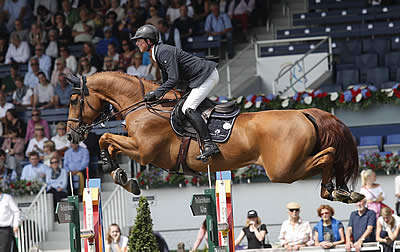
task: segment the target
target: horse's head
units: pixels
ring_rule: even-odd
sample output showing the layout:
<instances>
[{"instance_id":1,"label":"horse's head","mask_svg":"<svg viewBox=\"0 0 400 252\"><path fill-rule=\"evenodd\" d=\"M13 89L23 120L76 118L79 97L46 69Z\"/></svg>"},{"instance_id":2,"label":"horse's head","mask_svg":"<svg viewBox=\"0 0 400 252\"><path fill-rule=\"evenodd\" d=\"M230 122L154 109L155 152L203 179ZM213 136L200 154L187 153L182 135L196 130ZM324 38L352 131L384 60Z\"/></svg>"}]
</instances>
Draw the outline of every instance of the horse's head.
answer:
<instances>
[{"instance_id":1,"label":"horse's head","mask_svg":"<svg viewBox=\"0 0 400 252\"><path fill-rule=\"evenodd\" d=\"M74 76L68 76L67 81L73 86L73 90L70 99L69 115L68 119L67 130L67 138L70 142L74 143L78 143L84 140L91 129L92 128L91 124L101 112L101 103L100 99L93 94L91 95L89 94L89 90L86 84L86 79L84 76L82 80Z\"/></svg>"}]
</instances>

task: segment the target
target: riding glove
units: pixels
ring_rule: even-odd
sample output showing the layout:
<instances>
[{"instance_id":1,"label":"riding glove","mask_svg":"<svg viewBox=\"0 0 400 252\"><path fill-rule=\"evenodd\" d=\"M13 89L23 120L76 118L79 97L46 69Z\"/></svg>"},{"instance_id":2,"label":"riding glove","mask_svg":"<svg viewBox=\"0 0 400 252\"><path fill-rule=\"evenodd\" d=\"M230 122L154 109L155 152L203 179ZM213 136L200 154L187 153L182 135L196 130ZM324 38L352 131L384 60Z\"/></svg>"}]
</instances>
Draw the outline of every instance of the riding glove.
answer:
<instances>
[{"instance_id":1,"label":"riding glove","mask_svg":"<svg viewBox=\"0 0 400 252\"><path fill-rule=\"evenodd\" d=\"M157 95L156 94L154 91L152 91L148 93L144 96L144 100L147 101L153 101L158 99Z\"/></svg>"}]
</instances>

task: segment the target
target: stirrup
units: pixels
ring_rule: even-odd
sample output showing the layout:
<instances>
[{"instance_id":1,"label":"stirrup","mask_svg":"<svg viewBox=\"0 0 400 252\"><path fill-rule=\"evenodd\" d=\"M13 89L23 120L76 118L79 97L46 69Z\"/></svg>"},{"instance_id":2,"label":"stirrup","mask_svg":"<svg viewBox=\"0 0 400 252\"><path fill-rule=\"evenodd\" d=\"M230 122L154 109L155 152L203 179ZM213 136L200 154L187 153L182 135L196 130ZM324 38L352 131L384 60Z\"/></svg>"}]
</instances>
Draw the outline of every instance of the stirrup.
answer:
<instances>
[{"instance_id":1,"label":"stirrup","mask_svg":"<svg viewBox=\"0 0 400 252\"><path fill-rule=\"evenodd\" d=\"M211 147L208 149L205 148L203 152L195 158L197 159L195 160L201 160L203 162L207 162L210 156L220 153L220 151L218 147L215 143L212 143Z\"/></svg>"}]
</instances>

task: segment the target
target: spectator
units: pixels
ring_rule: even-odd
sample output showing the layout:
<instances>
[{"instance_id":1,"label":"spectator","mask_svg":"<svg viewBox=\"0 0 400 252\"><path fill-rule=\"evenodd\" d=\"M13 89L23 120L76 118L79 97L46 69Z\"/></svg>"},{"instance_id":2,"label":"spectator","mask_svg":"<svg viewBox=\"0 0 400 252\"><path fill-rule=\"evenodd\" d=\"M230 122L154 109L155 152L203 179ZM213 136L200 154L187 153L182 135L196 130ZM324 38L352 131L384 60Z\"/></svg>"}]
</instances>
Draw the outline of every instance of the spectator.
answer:
<instances>
[{"instance_id":1,"label":"spectator","mask_svg":"<svg viewBox=\"0 0 400 252\"><path fill-rule=\"evenodd\" d=\"M56 84L55 89L55 95L53 98L53 103L56 108L67 107L69 106L69 102L72 91L72 86L68 84L66 80L64 75L60 75L58 76L59 82Z\"/></svg>"},{"instance_id":2,"label":"spectator","mask_svg":"<svg viewBox=\"0 0 400 252\"><path fill-rule=\"evenodd\" d=\"M400 215L400 175L397 175L395 178L394 187L395 185L395 195L397 199L397 200L395 204L396 212L399 217Z\"/></svg>"},{"instance_id":3,"label":"spectator","mask_svg":"<svg viewBox=\"0 0 400 252\"><path fill-rule=\"evenodd\" d=\"M60 57L64 58L66 63L66 67L70 69L73 75L74 74L76 73L78 64L76 59L75 56L71 55L70 54L69 48L66 46L61 46L59 47Z\"/></svg>"},{"instance_id":4,"label":"spectator","mask_svg":"<svg viewBox=\"0 0 400 252\"><path fill-rule=\"evenodd\" d=\"M92 66L93 66L97 69L101 69L102 65L102 61L96 53L95 48L92 43L88 42L87 42L83 44L83 55L80 56L86 56L86 57L89 61L91 65Z\"/></svg>"},{"instance_id":5,"label":"spectator","mask_svg":"<svg viewBox=\"0 0 400 252\"><path fill-rule=\"evenodd\" d=\"M116 224L111 224L106 235L105 250L107 252L117 252L115 251L122 252L127 252L128 250L128 237L125 236L121 234L121 230L119 226Z\"/></svg>"},{"instance_id":6,"label":"spectator","mask_svg":"<svg viewBox=\"0 0 400 252\"><path fill-rule=\"evenodd\" d=\"M52 15L47 8L41 5L39 5L38 10L38 14L36 18L36 19L37 24L40 24L41 28L47 31L52 28Z\"/></svg>"},{"instance_id":7,"label":"spectator","mask_svg":"<svg viewBox=\"0 0 400 252\"><path fill-rule=\"evenodd\" d=\"M54 29L58 32L57 33L58 40L61 44L66 45L70 44L72 41L72 32L71 27L66 24L66 20L64 14L59 12L55 16L55 25Z\"/></svg>"},{"instance_id":8,"label":"spectator","mask_svg":"<svg viewBox=\"0 0 400 252\"><path fill-rule=\"evenodd\" d=\"M144 24L144 21L141 21L137 16L138 11L133 9L134 8L129 8L127 14L127 16L120 22L118 27L119 33L118 39L121 41L124 40L128 40L129 42L129 35L127 34L131 33L134 34L137 30L138 28Z\"/></svg>"},{"instance_id":9,"label":"spectator","mask_svg":"<svg viewBox=\"0 0 400 252\"><path fill-rule=\"evenodd\" d=\"M171 27L170 26L166 20L161 20L160 22L159 20L158 28L160 32L160 39L163 44L166 44L174 46L178 48L178 49L182 49L179 30L177 28Z\"/></svg>"},{"instance_id":10,"label":"spectator","mask_svg":"<svg viewBox=\"0 0 400 252\"><path fill-rule=\"evenodd\" d=\"M11 37L13 34L17 34L19 37L21 41L28 41L29 30L24 28L24 25L22 20L18 19L16 19L14 25L15 23L15 30L11 33Z\"/></svg>"},{"instance_id":11,"label":"spectator","mask_svg":"<svg viewBox=\"0 0 400 252\"><path fill-rule=\"evenodd\" d=\"M35 124L38 123L43 126L44 130L44 133L47 138L50 138L50 133L49 129L48 122L40 117L40 110L36 109L33 109L32 112L32 119L28 121L27 127L27 131L25 137L25 143L26 143L32 138L33 138L35 131Z\"/></svg>"},{"instance_id":12,"label":"spectator","mask_svg":"<svg viewBox=\"0 0 400 252\"><path fill-rule=\"evenodd\" d=\"M245 39L246 39L246 35L248 31L248 23L249 15L253 12L255 4L255 0L232 0L229 5L228 11L228 15L234 20L236 20L240 21L242 28L242 33Z\"/></svg>"},{"instance_id":13,"label":"spectator","mask_svg":"<svg viewBox=\"0 0 400 252\"><path fill-rule=\"evenodd\" d=\"M367 200L367 205L368 209L373 210L376 214L376 218L380 217L381 204L383 201L385 197L384 191L380 185L376 183L376 175L374 171L370 169L366 170L363 170L361 173L362 188L360 189L360 193L364 194Z\"/></svg>"},{"instance_id":14,"label":"spectator","mask_svg":"<svg viewBox=\"0 0 400 252\"><path fill-rule=\"evenodd\" d=\"M345 240L344 225L339 221L332 217L334 214L334 210L331 206L327 205L321 205L317 210L317 214L321 219L315 226L313 230L315 242L315 246L319 246L325 249L332 248L340 244L344 244Z\"/></svg>"},{"instance_id":15,"label":"spectator","mask_svg":"<svg viewBox=\"0 0 400 252\"><path fill-rule=\"evenodd\" d=\"M19 119L17 115L17 111L13 108L7 110L4 123L5 125L5 130L7 135L8 133L8 129L14 127L17 131L17 132L16 136L19 137L23 138L25 136L26 130L26 126L24 122L20 119Z\"/></svg>"},{"instance_id":16,"label":"spectator","mask_svg":"<svg viewBox=\"0 0 400 252\"><path fill-rule=\"evenodd\" d=\"M207 226L207 219L204 219L204 220L198 232L196 240L192 247L192 249L188 252L193 252L197 250L199 247L203 239L204 239L206 240L204 241L208 241ZM207 247L208 249L208 244L207 242L205 243Z\"/></svg>"},{"instance_id":17,"label":"spectator","mask_svg":"<svg viewBox=\"0 0 400 252\"><path fill-rule=\"evenodd\" d=\"M118 40L114 37L112 35L112 29L110 26L106 26L103 30L104 30L104 38L97 43L96 50L97 54L98 54L104 57L107 53L108 49L108 45L112 44L116 45L119 44Z\"/></svg>"},{"instance_id":18,"label":"spectator","mask_svg":"<svg viewBox=\"0 0 400 252\"><path fill-rule=\"evenodd\" d=\"M386 207L384 207L381 211L381 215L378 219L377 221L376 234L376 241L380 243L383 247L383 252L392 252L393 250L393 245L395 240L398 240L398 238L400 230L400 217L396 215L393 215L391 209Z\"/></svg>"},{"instance_id":19,"label":"spectator","mask_svg":"<svg viewBox=\"0 0 400 252\"><path fill-rule=\"evenodd\" d=\"M118 38L119 36L119 32L118 28L120 23L118 22L117 21L117 15L114 11L110 11L106 16L105 22L105 26L111 27L112 29L112 35L113 37Z\"/></svg>"},{"instance_id":20,"label":"spectator","mask_svg":"<svg viewBox=\"0 0 400 252\"><path fill-rule=\"evenodd\" d=\"M288 210L289 219L284 221L282 224L279 237L281 246L285 248L290 251L296 251L305 246L312 246L313 244L312 235L312 231L309 222L302 220L299 215L300 211L300 205L295 202L290 202L285 206Z\"/></svg>"},{"instance_id":21,"label":"spectator","mask_svg":"<svg viewBox=\"0 0 400 252\"><path fill-rule=\"evenodd\" d=\"M7 39L6 37L0 37L0 63L2 64L4 63L6 58L6 54L8 50L8 46Z\"/></svg>"},{"instance_id":22,"label":"spectator","mask_svg":"<svg viewBox=\"0 0 400 252\"><path fill-rule=\"evenodd\" d=\"M12 103L6 102L6 98L4 93L1 90L0 93L0 120L4 121L5 119L6 114L7 110L14 108L14 105Z\"/></svg>"},{"instance_id":23,"label":"spectator","mask_svg":"<svg viewBox=\"0 0 400 252\"><path fill-rule=\"evenodd\" d=\"M66 62L64 58L62 57L60 57L56 59L55 63L55 67L52 73L51 78L51 84L55 87L58 82L59 84L59 76L63 74L66 75L72 74L70 69L66 67Z\"/></svg>"},{"instance_id":24,"label":"spectator","mask_svg":"<svg viewBox=\"0 0 400 252\"><path fill-rule=\"evenodd\" d=\"M34 105L35 107L39 107L39 109L44 109L53 107L53 103L52 103L54 95L54 86L50 84L46 76L42 71L38 75L39 81L39 85L37 85L34 89Z\"/></svg>"},{"instance_id":25,"label":"spectator","mask_svg":"<svg viewBox=\"0 0 400 252\"><path fill-rule=\"evenodd\" d=\"M117 14L117 18L116 21L121 22L123 18L125 15L125 11L120 5L120 1L118 0L111 0L111 8L108 9L106 13L106 15L111 12L111 11L116 13Z\"/></svg>"},{"instance_id":26,"label":"spectator","mask_svg":"<svg viewBox=\"0 0 400 252\"><path fill-rule=\"evenodd\" d=\"M72 30L72 34L75 43L84 42L89 42L93 39L95 26L94 21L90 19L88 11L86 8L82 8L79 13L80 18L78 22L73 26Z\"/></svg>"},{"instance_id":27,"label":"spectator","mask_svg":"<svg viewBox=\"0 0 400 252\"><path fill-rule=\"evenodd\" d=\"M253 249L264 248L265 246L265 237L267 233L267 230L266 225L261 223L261 219L260 218L255 210L248 211L245 227L240 232L238 237L235 242L235 246L238 246L241 242L245 236L246 236L248 243L248 249Z\"/></svg>"},{"instance_id":28,"label":"spectator","mask_svg":"<svg viewBox=\"0 0 400 252\"><path fill-rule=\"evenodd\" d=\"M151 60L151 64L148 65L147 68L145 79L150 80L157 82L160 82L161 80L161 73L160 69L157 64L154 60Z\"/></svg>"},{"instance_id":29,"label":"spectator","mask_svg":"<svg viewBox=\"0 0 400 252\"><path fill-rule=\"evenodd\" d=\"M204 29L206 33L210 36L219 36L227 38L228 56L229 58L233 58L234 54L232 42L232 26L231 21L227 14L222 13L222 15L219 11L219 7L217 3L211 3L210 10L211 8L211 13L207 16Z\"/></svg>"},{"instance_id":30,"label":"spectator","mask_svg":"<svg viewBox=\"0 0 400 252\"><path fill-rule=\"evenodd\" d=\"M19 68L18 64L11 64L10 67L10 75L8 75L2 79L1 90L7 95L9 95L13 93L16 89L16 84L15 86L16 78L18 75L18 68Z\"/></svg>"},{"instance_id":31,"label":"spectator","mask_svg":"<svg viewBox=\"0 0 400 252\"><path fill-rule=\"evenodd\" d=\"M127 72L128 74L140 77L145 77L147 74L147 67L143 65L142 64L142 58L141 54L137 52L134 56L132 60L132 65L127 68Z\"/></svg>"},{"instance_id":32,"label":"spectator","mask_svg":"<svg viewBox=\"0 0 400 252\"><path fill-rule=\"evenodd\" d=\"M40 161L39 154L34 151L29 154L29 160L30 164L27 165L23 168L20 180L34 181L45 182L46 174L50 168L45 165L39 162Z\"/></svg>"},{"instance_id":33,"label":"spectator","mask_svg":"<svg viewBox=\"0 0 400 252\"><path fill-rule=\"evenodd\" d=\"M16 19L25 20L26 20L31 16L27 14L29 14L28 5L26 0L6 0L2 3L4 3L3 8L3 10L8 18L7 27L8 32L12 32L14 24Z\"/></svg>"},{"instance_id":34,"label":"spectator","mask_svg":"<svg viewBox=\"0 0 400 252\"><path fill-rule=\"evenodd\" d=\"M59 122L56 127L56 135L51 138L51 140L55 143L55 147L60 156L64 156L64 152L69 148L70 148L70 143L67 139L66 134L66 123L62 122Z\"/></svg>"},{"instance_id":35,"label":"spectator","mask_svg":"<svg viewBox=\"0 0 400 252\"><path fill-rule=\"evenodd\" d=\"M42 30L40 24L34 23L31 26L31 30L28 35L28 40L29 44L33 47L35 47L38 45L45 44L47 41L46 36L46 32L43 28Z\"/></svg>"},{"instance_id":36,"label":"spectator","mask_svg":"<svg viewBox=\"0 0 400 252\"><path fill-rule=\"evenodd\" d=\"M26 63L28 60L30 56L30 49L28 43L25 41L21 41L18 34L12 34L10 37L10 44L7 51L5 60L5 64L16 63Z\"/></svg>"},{"instance_id":37,"label":"spectator","mask_svg":"<svg viewBox=\"0 0 400 252\"><path fill-rule=\"evenodd\" d=\"M39 6L43 6L44 7L53 15L55 14L58 8L58 1L50 0L35 0L34 8L33 12L34 16L37 16L38 14L38 10Z\"/></svg>"},{"instance_id":38,"label":"spectator","mask_svg":"<svg viewBox=\"0 0 400 252\"><path fill-rule=\"evenodd\" d=\"M183 40L183 48L188 37L192 36L195 29L195 24L194 19L188 16L188 9L186 5L181 5L179 11L180 9L180 17L175 20L173 26L179 30L180 38L182 42Z\"/></svg>"},{"instance_id":39,"label":"spectator","mask_svg":"<svg viewBox=\"0 0 400 252\"><path fill-rule=\"evenodd\" d=\"M72 8L69 0L62 0L62 10L65 17L66 24L70 27L74 27L75 24L78 23L79 19L79 11L76 9Z\"/></svg>"},{"instance_id":40,"label":"spectator","mask_svg":"<svg viewBox=\"0 0 400 252\"><path fill-rule=\"evenodd\" d=\"M17 233L20 219L20 211L17 205L11 195L3 193L2 187L0 185L0 213L2 213L0 216L0 226L2 227L2 231L0 234L0 251L16 251L17 249L12 247L16 244L14 236L14 233Z\"/></svg>"},{"instance_id":41,"label":"spectator","mask_svg":"<svg viewBox=\"0 0 400 252\"><path fill-rule=\"evenodd\" d=\"M149 0L149 11L150 16L153 16L150 9L151 7L155 7L157 11L157 15L161 18L164 18L166 13L165 5L166 7L167 5L168 4L164 4L159 1L161 0ZM165 2L164 0L162 1ZM147 22L146 23L147 25Z\"/></svg>"},{"instance_id":42,"label":"spectator","mask_svg":"<svg viewBox=\"0 0 400 252\"><path fill-rule=\"evenodd\" d=\"M43 152L44 147L44 143L49 139L44 136L44 128L41 124L37 123L35 126L35 133L33 138L29 140L29 141L25 154L27 157L31 155L30 154L31 152L35 152L42 156L44 155L44 150Z\"/></svg>"},{"instance_id":43,"label":"spectator","mask_svg":"<svg viewBox=\"0 0 400 252\"><path fill-rule=\"evenodd\" d=\"M151 24L156 27L157 27L159 23L162 19L159 15L158 17L158 11L157 7L153 6L150 6L149 10L150 14L150 18L149 18L144 22L147 24Z\"/></svg>"},{"instance_id":44,"label":"spectator","mask_svg":"<svg viewBox=\"0 0 400 252\"><path fill-rule=\"evenodd\" d=\"M14 92L12 97L14 105L16 106L18 110L25 110L26 107L29 107L33 106L33 91L31 87L25 86L22 77L18 76L15 79L15 83L17 88Z\"/></svg>"},{"instance_id":45,"label":"spectator","mask_svg":"<svg viewBox=\"0 0 400 252\"><path fill-rule=\"evenodd\" d=\"M53 194L53 203L54 211L55 211L57 204L57 203L61 201L61 199L66 198L68 195L67 190L68 180L67 171L59 166L60 162L59 158L55 155L49 160L50 166L51 169L48 169L46 175L47 193L49 193Z\"/></svg>"},{"instance_id":46,"label":"spectator","mask_svg":"<svg viewBox=\"0 0 400 252\"><path fill-rule=\"evenodd\" d=\"M67 171L72 173L73 177L73 188L78 190L78 195L82 195L84 185L83 185L85 170L87 166L88 168L89 162L89 153L87 149L76 144L71 143L71 147L65 152L64 157L64 167Z\"/></svg>"},{"instance_id":47,"label":"spectator","mask_svg":"<svg viewBox=\"0 0 400 252\"><path fill-rule=\"evenodd\" d=\"M39 67L41 71L46 73L46 77L50 76L50 71L52 63L51 59L52 58L45 54L44 53L44 46L41 44L37 44L35 47L35 53L34 57L38 59L39 61ZM28 69L29 72L33 71L32 70L31 64L29 64Z\"/></svg>"},{"instance_id":48,"label":"spectator","mask_svg":"<svg viewBox=\"0 0 400 252\"><path fill-rule=\"evenodd\" d=\"M30 66L32 70L27 72L25 75L24 80L24 85L28 87L34 89L38 84L39 86L39 80L38 76L40 72L44 73L46 76L47 78L47 72L43 71L39 66L39 61L36 57L32 57L30 61Z\"/></svg>"},{"instance_id":49,"label":"spectator","mask_svg":"<svg viewBox=\"0 0 400 252\"><path fill-rule=\"evenodd\" d=\"M114 64L113 59L112 61L112 57L108 56L105 56L104 58L104 62L102 70L105 71L116 71L117 69L117 68Z\"/></svg>"},{"instance_id":50,"label":"spectator","mask_svg":"<svg viewBox=\"0 0 400 252\"><path fill-rule=\"evenodd\" d=\"M18 137L18 129L15 127L9 127L7 130L7 136L4 141L1 148L3 150L9 155L14 156L18 162L22 161L24 158L24 140L22 137Z\"/></svg>"},{"instance_id":51,"label":"spectator","mask_svg":"<svg viewBox=\"0 0 400 252\"><path fill-rule=\"evenodd\" d=\"M0 179L3 179L5 183L9 184L11 183L15 183L17 180L17 172L16 174L17 163L16 158L10 155L6 155L5 151L0 149Z\"/></svg>"},{"instance_id":52,"label":"spectator","mask_svg":"<svg viewBox=\"0 0 400 252\"><path fill-rule=\"evenodd\" d=\"M112 43L110 43L109 45L108 43L107 49L108 47L107 54L105 54L113 59L113 61L114 65L118 65L119 59L119 53L118 53L116 48L116 44Z\"/></svg>"},{"instance_id":53,"label":"spectator","mask_svg":"<svg viewBox=\"0 0 400 252\"><path fill-rule=\"evenodd\" d=\"M140 0L133 0L133 5L129 6L128 4L128 13L127 11L128 17L131 17L132 13L129 13L130 10L134 10L136 19L137 19L138 24L141 24L136 28L138 28L143 25L144 25L148 15L147 14L147 10L144 8L148 6L141 6ZM136 30L135 31L136 33Z\"/></svg>"},{"instance_id":54,"label":"spectator","mask_svg":"<svg viewBox=\"0 0 400 252\"><path fill-rule=\"evenodd\" d=\"M126 69L129 67L132 58L135 53L135 50L132 50L129 40L124 39L126 40L122 40L122 52L119 56L119 68L123 70L125 73Z\"/></svg>"},{"instance_id":55,"label":"spectator","mask_svg":"<svg viewBox=\"0 0 400 252\"><path fill-rule=\"evenodd\" d=\"M360 252L363 242L375 242L376 215L374 211L367 209L366 204L367 201L364 197L364 199L356 203L357 210L351 213L346 234L346 251L350 251L352 247L355 248L356 252Z\"/></svg>"},{"instance_id":56,"label":"spectator","mask_svg":"<svg viewBox=\"0 0 400 252\"><path fill-rule=\"evenodd\" d=\"M209 13L209 0L192 0L191 3L194 13L193 17L195 21L199 22L203 22L208 15ZM222 14L223 13L225 12L224 9L221 9Z\"/></svg>"},{"instance_id":57,"label":"spectator","mask_svg":"<svg viewBox=\"0 0 400 252\"><path fill-rule=\"evenodd\" d=\"M57 32L55 29L51 29L48 33L48 43L45 50L45 55L49 56L53 59L58 57L59 52L58 51L58 45Z\"/></svg>"},{"instance_id":58,"label":"spectator","mask_svg":"<svg viewBox=\"0 0 400 252\"><path fill-rule=\"evenodd\" d=\"M82 56L79 61L78 71L77 73L77 77L81 78L83 76L89 76L97 72L97 71L96 67L92 66L88 60L85 56Z\"/></svg>"},{"instance_id":59,"label":"spectator","mask_svg":"<svg viewBox=\"0 0 400 252\"><path fill-rule=\"evenodd\" d=\"M181 5L180 0L172 0L171 3L166 12L166 20L167 20L169 24L173 24L177 18L178 19L180 16L180 9Z\"/></svg>"},{"instance_id":60,"label":"spectator","mask_svg":"<svg viewBox=\"0 0 400 252\"><path fill-rule=\"evenodd\" d=\"M52 157L57 156L57 152L55 148L55 144L52 140L48 140L44 142L43 149L44 154L45 155L41 156L41 159L46 166L50 167L50 162Z\"/></svg>"}]
</instances>

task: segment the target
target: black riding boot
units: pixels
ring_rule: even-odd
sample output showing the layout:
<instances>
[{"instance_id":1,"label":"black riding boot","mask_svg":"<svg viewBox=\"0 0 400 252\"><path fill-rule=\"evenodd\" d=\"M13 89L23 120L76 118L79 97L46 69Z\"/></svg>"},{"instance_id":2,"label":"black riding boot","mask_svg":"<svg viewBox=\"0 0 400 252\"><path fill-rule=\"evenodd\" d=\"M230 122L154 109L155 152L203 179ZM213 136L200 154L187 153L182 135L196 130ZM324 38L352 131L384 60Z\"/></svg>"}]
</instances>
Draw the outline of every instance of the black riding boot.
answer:
<instances>
[{"instance_id":1,"label":"black riding boot","mask_svg":"<svg viewBox=\"0 0 400 252\"><path fill-rule=\"evenodd\" d=\"M204 148L203 153L196 158L197 160L201 160L205 161L211 155L219 153L220 151L218 147L211 139L207 126L204 121L201 115L198 111L188 108L186 111L185 115L188 120L194 128L198 134L203 144Z\"/></svg>"}]
</instances>

